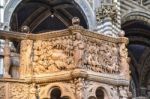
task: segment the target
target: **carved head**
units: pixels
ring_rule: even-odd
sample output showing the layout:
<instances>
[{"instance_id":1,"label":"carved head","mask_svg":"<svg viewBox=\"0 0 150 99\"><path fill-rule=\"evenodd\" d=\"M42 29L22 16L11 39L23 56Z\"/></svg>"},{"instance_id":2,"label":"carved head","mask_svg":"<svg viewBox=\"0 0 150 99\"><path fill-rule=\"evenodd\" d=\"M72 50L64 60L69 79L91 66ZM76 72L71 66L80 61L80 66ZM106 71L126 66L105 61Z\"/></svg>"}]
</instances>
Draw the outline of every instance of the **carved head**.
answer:
<instances>
[{"instance_id":1,"label":"carved head","mask_svg":"<svg viewBox=\"0 0 150 99\"><path fill-rule=\"evenodd\" d=\"M77 40L81 40L82 39L82 35L80 33L76 33L75 36Z\"/></svg>"}]
</instances>

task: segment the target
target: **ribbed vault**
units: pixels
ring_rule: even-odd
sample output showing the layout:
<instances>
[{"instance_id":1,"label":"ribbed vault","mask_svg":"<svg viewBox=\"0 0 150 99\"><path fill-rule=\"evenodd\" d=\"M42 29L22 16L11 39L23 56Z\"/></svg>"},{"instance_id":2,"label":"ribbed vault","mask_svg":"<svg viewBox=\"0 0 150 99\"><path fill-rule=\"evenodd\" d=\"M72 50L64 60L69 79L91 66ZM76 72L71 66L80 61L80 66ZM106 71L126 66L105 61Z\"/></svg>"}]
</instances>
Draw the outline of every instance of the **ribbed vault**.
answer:
<instances>
[{"instance_id":1,"label":"ribbed vault","mask_svg":"<svg viewBox=\"0 0 150 99\"><path fill-rule=\"evenodd\" d=\"M79 17L81 21L81 25L85 28L88 28L87 24L87 20L83 12L79 6L73 1L75 0L23 0L17 7L14 12L11 19L11 30L14 31L20 31L21 27L25 25L29 26L30 27L30 31L35 33L36 32L46 31L53 30L57 30L64 29L71 25L71 19L74 17Z\"/></svg>"}]
</instances>

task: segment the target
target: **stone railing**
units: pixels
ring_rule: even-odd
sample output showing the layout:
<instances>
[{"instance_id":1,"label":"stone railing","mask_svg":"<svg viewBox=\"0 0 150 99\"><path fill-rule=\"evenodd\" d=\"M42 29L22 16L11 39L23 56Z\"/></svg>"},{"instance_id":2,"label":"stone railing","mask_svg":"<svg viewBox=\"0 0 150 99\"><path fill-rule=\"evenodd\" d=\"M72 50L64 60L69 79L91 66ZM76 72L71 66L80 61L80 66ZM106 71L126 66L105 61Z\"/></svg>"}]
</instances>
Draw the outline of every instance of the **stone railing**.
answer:
<instances>
[{"instance_id":1,"label":"stone railing","mask_svg":"<svg viewBox=\"0 0 150 99\"><path fill-rule=\"evenodd\" d=\"M9 38L9 40L17 40L21 41L20 46L20 75L22 76L29 75L34 75L50 73L58 72L63 71L67 71L77 69L82 69L86 70L100 73L115 74L121 74L121 73L128 76L129 72L127 60L128 60L127 54L127 50L125 46L128 42L128 39L123 37L113 38L112 37L99 34L86 30L79 26L72 26L68 28L69 29L59 31L49 32L36 34L18 33L5 32L1 32L0 38L6 39L6 42ZM9 58L9 54L5 53L4 63L5 67L9 69L10 67ZM9 52L9 47L7 46L7 42L5 44L5 52ZM7 70L5 74L7 74Z\"/></svg>"}]
</instances>

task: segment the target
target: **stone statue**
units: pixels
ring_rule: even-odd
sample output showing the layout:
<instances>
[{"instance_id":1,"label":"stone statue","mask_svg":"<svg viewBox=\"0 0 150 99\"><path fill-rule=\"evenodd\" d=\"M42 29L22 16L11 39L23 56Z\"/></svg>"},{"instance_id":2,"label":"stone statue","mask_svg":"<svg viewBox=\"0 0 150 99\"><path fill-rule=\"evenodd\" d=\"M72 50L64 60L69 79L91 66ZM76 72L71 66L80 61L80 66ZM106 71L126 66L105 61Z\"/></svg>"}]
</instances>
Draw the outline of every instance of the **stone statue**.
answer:
<instances>
[{"instance_id":1,"label":"stone statue","mask_svg":"<svg viewBox=\"0 0 150 99\"><path fill-rule=\"evenodd\" d=\"M128 80L130 80L130 74L129 76L130 70L129 69L128 58L127 49L124 43L122 44L120 44L120 51L119 49L120 57L120 64L121 68L120 66L121 75L125 75L125 78Z\"/></svg>"},{"instance_id":2,"label":"stone statue","mask_svg":"<svg viewBox=\"0 0 150 99\"><path fill-rule=\"evenodd\" d=\"M39 86L37 86L34 82L31 86L30 91L30 98L28 99L39 99L38 96L39 98L38 94L40 90Z\"/></svg>"},{"instance_id":3,"label":"stone statue","mask_svg":"<svg viewBox=\"0 0 150 99\"><path fill-rule=\"evenodd\" d=\"M10 53L9 40L7 39L5 40L4 51L4 73L3 77L6 78L11 78L11 75L10 77L9 73L11 62Z\"/></svg>"},{"instance_id":4,"label":"stone statue","mask_svg":"<svg viewBox=\"0 0 150 99\"><path fill-rule=\"evenodd\" d=\"M84 55L84 51L85 45L83 41L82 40L82 35L80 33L76 33L75 38L76 36L76 39L73 44L74 48L74 60L75 66L80 67L81 67L82 64L82 60Z\"/></svg>"}]
</instances>

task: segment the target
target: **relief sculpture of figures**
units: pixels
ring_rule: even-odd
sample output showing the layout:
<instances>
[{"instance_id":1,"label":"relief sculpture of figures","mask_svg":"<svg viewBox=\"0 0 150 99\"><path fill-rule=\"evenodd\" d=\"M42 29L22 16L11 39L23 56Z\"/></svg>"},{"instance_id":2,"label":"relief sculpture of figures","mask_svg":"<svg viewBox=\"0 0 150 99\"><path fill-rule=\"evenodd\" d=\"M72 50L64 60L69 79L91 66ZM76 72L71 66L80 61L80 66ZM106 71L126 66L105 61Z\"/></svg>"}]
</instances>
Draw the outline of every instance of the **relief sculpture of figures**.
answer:
<instances>
[{"instance_id":1,"label":"relief sculpture of figures","mask_svg":"<svg viewBox=\"0 0 150 99\"><path fill-rule=\"evenodd\" d=\"M120 69L122 75L125 75L126 79L130 80L130 78L129 71L130 73L128 61L127 50L125 46L125 44L120 44L120 64L121 68L120 66L121 71Z\"/></svg>"},{"instance_id":2,"label":"relief sculpture of figures","mask_svg":"<svg viewBox=\"0 0 150 99\"><path fill-rule=\"evenodd\" d=\"M83 58L84 56L84 51L85 45L83 41L82 40L82 35L80 33L76 33L75 37L76 39L74 42L73 47L74 45L74 60L75 66L80 67L81 67Z\"/></svg>"},{"instance_id":3,"label":"relief sculpture of figures","mask_svg":"<svg viewBox=\"0 0 150 99\"><path fill-rule=\"evenodd\" d=\"M129 61L127 50L126 45L125 43L121 43L123 44L119 44L120 50L119 48L120 60L120 69L121 75L124 75L127 80L130 80L130 75L129 64L128 60ZM125 34L123 30L119 35L121 36L119 37L123 37Z\"/></svg>"},{"instance_id":4,"label":"relief sculpture of figures","mask_svg":"<svg viewBox=\"0 0 150 99\"><path fill-rule=\"evenodd\" d=\"M37 99L36 96L36 90L35 86L36 86L34 82L31 86L30 91L30 99Z\"/></svg>"},{"instance_id":5,"label":"relief sculpture of figures","mask_svg":"<svg viewBox=\"0 0 150 99\"><path fill-rule=\"evenodd\" d=\"M150 0L0 0L0 99L150 99Z\"/></svg>"},{"instance_id":6,"label":"relief sculpture of figures","mask_svg":"<svg viewBox=\"0 0 150 99\"><path fill-rule=\"evenodd\" d=\"M62 36L64 37L53 38L48 40L42 41L40 40L35 42L34 45L34 58L33 60L34 72L38 73L57 72L61 70L67 70L72 69L74 68L73 64L72 49L73 51L72 46L73 46L72 44L71 37L67 36Z\"/></svg>"},{"instance_id":7,"label":"relief sculpture of figures","mask_svg":"<svg viewBox=\"0 0 150 99\"><path fill-rule=\"evenodd\" d=\"M120 86L119 89L120 99L128 99L128 96L126 91L124 87L122 86Z\"/></svg>"}]
</instances>

